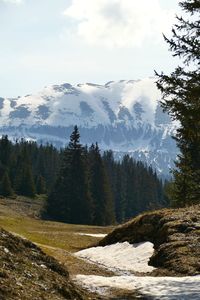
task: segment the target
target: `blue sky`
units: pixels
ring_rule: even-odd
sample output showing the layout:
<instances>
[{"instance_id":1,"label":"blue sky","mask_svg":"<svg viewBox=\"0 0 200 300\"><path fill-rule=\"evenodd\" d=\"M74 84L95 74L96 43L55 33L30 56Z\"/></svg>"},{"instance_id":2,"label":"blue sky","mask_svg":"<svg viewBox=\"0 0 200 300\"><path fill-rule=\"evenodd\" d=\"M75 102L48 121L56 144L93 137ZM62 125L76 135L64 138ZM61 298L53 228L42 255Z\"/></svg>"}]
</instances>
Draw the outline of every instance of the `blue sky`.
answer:
<instances>
[{"instance_id":1,"label":"blue sky","mask_svg":"<svg viewBox=\"0 0 200 300\"><path fill-rule=\"evenodd\" d=\"M178 0L68 0L0 0L0 96L7 97L14 97L31 93L38 91L47 85L68 82L73 84L86 82L105 83L110 80L131 79L137 79L154 75L154 69L167 72L172 71L177 62L171 55L162 37L162 31L169 36L172 25L175 21L174 17L179 11Z\"/></svg>"}]
</instances>

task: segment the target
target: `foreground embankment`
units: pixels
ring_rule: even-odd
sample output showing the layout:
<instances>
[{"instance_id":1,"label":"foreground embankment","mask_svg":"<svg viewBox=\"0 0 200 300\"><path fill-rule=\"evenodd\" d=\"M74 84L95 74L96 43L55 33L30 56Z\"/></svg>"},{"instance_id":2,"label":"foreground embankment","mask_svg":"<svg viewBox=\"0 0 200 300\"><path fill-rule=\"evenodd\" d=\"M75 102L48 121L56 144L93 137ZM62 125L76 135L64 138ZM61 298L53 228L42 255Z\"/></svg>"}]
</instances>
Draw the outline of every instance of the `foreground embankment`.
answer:
<instances>
[{"instance_id":1,"label":"foreground embankment","mask_svg":"<svg viewBox=\"0 0 200 300\"><path fill-rule=\"evenodd\" d=\"M200 274L200 205L177 209L165 209L143 214L120 226L119 226L98 243L99 246L104 246L117 243L118 242L128 242L132 244L148 241L154 244L154 253L149 262L150 265L156 267L157 269L153 271L153 275L192 276Z\"/></svg>"}]
</instances>

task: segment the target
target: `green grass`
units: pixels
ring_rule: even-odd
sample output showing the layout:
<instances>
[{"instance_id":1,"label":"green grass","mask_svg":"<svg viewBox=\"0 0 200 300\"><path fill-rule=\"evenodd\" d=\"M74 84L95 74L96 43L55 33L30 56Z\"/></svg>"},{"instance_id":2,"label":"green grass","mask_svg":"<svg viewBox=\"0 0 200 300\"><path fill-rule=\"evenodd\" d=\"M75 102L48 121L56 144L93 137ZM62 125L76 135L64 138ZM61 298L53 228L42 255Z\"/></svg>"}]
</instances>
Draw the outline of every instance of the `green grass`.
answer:
<instances>
[{"instance_id":1,"label":"green grass","mask_svg":"<svg viewBox=\"0 0 200 300\"><path fill-rule=\"evenodd\" d=\"M44 199L29 199L20 197L16 199L0 199L0 226L6 230L26 238L40 246L46 253L51 255L60 261L67 264L71 273L92 273L90 272L98 273L98 269L93 266L88 267L86 263L73 256L73 253L89 246L97 242L99 238L92 237L78 234L79 233L107 233L111 231L113 227L105 227L81 225L68 224L57 222L45 221L31 216L39 216L39 211L42 207Z\"/></svg>"},{"instance_id":2,"label":"green grass","mask_svg":"<svg viewBox=\"0 0 200 300\"><path fill-rule=\"evenodd\" d=\"M86 233L108 233L110 230L110 228L92 226L80 225L67 224L56 222L37 220L33 219L29 217L22 217L17 215L13 216L0 216L0 226L7 230L23 236L32 241L36 243L44 244L52 247L56 247L72 252L76 251L84 247L86 247L95 242L98 238L88 236L84 236L77 234L81 232Z\"/></svg>"}]
</instances>

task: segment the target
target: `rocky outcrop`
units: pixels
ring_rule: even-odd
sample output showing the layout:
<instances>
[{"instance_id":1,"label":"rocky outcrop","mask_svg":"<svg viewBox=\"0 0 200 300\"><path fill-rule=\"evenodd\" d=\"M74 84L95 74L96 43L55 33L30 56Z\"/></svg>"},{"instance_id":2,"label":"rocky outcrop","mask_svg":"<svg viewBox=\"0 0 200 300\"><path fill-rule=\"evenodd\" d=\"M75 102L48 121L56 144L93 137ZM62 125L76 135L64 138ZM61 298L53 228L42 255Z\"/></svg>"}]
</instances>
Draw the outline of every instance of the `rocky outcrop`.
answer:
<instances>
[{"instance_id":1,"label":"rocky outcrop","mask_svg":"<svg viewBox=\"0 0 200 300\"><path fill-rule=\"evenodd\" d=\"M41 299L46 300L75 299L79 300L88 299L83 293L70 282L68 271L53 258L43 253L41 249L29 241L15 236L1 229L0 230L0 300L13 300L17 299L32 300L36 300Z\"/></svg>"},{"instance_id":2,"label":"rocky outcrop","mask_svg":"<svg viewBox=\"0 0 200 300\"><path fill-rule=\"evenodd\" d=\"M118 227L101 241L100 241L98 245L103 246L114 243L127 241L131 243L137 243L147 241L154 243L155 250L153 255L150 260L149 264L157 268L151 275L175 275L179 276L194 275L200 274L200 205L178 209L165 209L143 214L124 224Z\"/></svg>"}]
</instances>

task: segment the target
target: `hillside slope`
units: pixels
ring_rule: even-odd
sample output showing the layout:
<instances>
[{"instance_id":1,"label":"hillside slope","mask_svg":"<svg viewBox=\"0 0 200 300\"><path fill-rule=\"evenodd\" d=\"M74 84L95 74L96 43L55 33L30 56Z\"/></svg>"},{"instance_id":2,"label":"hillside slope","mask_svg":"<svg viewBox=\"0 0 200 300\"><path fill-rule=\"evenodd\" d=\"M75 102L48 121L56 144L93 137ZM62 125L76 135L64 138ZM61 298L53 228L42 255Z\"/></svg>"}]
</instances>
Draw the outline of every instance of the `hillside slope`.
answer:
<instances>
[{"instance_id":1,"label":"hillside slope","mask_svg":"<svg viewBox=\"0 0 200 300\"><path fill-rule=\"evenodd\" d=\"M42 299L47 300L75 299L79 300L87 299L70 281L68 272L65 267L60 265L55 259L43 253L41 249L29 241L15 236L1 229L0 230L0 258L1 256L0 265L0 300L11 300L15 299L34 300Z\"/></svg>"},{"instance_id":2,"label":"hillside slope","mask_svg":"<svg viewBox=\"0 0 200 300\"><path fill-rule=\"evenodd\" d=\"M126 241L132 244L147 241L153 242L155 250L154 254L151 258L149 264L157 268L157 270L153 271L151 275L165 275L178 276L195 275L200 274L200 205L178 209L165 209L143 214L124 224L118 227L111 233L98 243L99 246L103 246Z\"/></svg>"}]
</instances>

